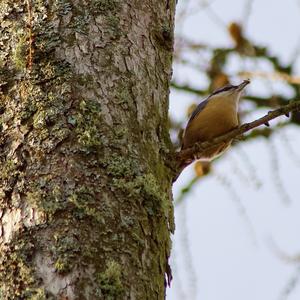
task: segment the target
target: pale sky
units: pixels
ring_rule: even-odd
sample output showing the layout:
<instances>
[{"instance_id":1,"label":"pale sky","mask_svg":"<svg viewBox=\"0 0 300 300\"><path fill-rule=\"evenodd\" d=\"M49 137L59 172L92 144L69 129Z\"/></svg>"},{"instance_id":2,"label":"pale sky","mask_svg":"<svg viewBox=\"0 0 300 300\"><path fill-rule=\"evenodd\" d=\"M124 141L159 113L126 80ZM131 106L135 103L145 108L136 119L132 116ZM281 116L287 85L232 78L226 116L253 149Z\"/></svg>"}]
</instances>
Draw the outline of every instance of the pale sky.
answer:
<instances>
[{"instance_id":1,"label":"pale sky","mask_svg":"<svg viewBox=\"0 0 300 300\"><path fill-rule=\"evenodd\" d=\"M167 294L167 300L284 300L300 300L300 199L298 189L300 182L300 127L291 126L280 130L268 141L261 139L252 142L242 143L231 149L219 160L214 163L211 175L199 181L185 200L175 211L176 223L176 231L173 241L172 267L174 274L172 285ZM300 59L295 50L300 44L300 1L294 0L254 0L250 17L244 32L251 40L268 47L272 54L279 55L283 62L296 61L298 68L295 75L300 75ZM203 9L196 13L196 6L203 1L191 0L187 21L176 28L177 35L184 35L195 41L215 46L230 46L231 42L225 27L229 22L245 20L244 6L248 1L226 0L214 0L212 6L213 12ZM193 102L200 102L201 98L175 91L171 91L170 114L176 120L185 120L186 108ZM253 80L247 91L266 96L270 95L270 91L290 96L292 92L284 83L257 78ZM187 68L176 65L174 69L174 75L176 79L200 88L206 86L206 80L204 76ZM178 179L173 188L174 198L179 194L181 189L193 177L193 169L191 165ZM288 289L288 284L293 278L299 282L287 298L283 292ZM269 64L260 63L251 67L253 71L270 71ZM241 66L238 60L232 62L228 72L233 75ZM288 260L283 254L291 256L298 255L298 262ZM233 83L238 83L242 78L232 77ZM180 12L180 2L185 4L187 0L179 0L178 12ZM264 114L261 110L254 118Z\"/></svg>"}]
</instances>

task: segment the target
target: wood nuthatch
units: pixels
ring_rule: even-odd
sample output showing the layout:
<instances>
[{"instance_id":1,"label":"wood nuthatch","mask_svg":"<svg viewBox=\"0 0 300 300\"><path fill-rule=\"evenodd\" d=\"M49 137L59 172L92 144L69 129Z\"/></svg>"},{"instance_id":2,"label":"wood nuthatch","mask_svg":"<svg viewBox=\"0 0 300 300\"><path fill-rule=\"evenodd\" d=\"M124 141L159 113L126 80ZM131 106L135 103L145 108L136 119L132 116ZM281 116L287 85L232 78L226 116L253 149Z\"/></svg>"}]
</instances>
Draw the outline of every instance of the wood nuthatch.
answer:
<instances>
[{"instance_id":1,"label":"wood nuthatch","mask_svg":"<svg viewBox=\"0 0 300 300\"><path fill-rule=\"evenodd\" d=\"M245 79L242 83L236 86L232 85L227 85L215 91L203 101L199 104L192 114L183 135L182 149L192 147L195 143L209 141L216 137L224 134L239 126L238 114L238 105L242 90L251 82ZM206 151L203 154L199 159L205 161L210 161L223 153L230 146L232 141L229 141Z\"/></svg>"}]
</instances>

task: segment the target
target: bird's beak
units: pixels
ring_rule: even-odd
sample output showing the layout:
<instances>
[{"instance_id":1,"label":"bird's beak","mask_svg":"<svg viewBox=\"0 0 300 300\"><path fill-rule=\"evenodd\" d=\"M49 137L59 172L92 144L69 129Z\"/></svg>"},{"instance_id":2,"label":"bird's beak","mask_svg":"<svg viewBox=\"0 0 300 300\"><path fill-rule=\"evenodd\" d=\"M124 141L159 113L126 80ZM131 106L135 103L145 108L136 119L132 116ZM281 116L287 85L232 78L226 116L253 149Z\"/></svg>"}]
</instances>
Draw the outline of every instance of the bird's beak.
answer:
<instances>
[{"instance_id":1,"label":"bird's beak","mask_svg":"<svg viewBox=\"0 0 300 300\"><path fill-rule=\"evenodd\" d=\"M242 91L250 82L250 80L248 79L246 80L244 80L239 86L238 84L237 91Z\"/></svg>"}]
</instances>

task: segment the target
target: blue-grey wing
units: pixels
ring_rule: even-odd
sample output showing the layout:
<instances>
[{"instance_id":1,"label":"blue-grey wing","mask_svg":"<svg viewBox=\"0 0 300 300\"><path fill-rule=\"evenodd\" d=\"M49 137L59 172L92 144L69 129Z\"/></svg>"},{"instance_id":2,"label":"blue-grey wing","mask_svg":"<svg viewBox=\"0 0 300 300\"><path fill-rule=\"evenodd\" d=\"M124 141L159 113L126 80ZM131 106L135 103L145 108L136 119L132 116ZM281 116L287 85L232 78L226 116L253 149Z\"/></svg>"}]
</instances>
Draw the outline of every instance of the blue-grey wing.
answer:
<instances>
[{"instance_id":1,"label":"blue-grey wing","mask_svg":"<svg viewBox=\"0 0 300 300\"><path fill-rule=\"evenodd\" d=\"M204 109L207 104L209 100L208 97L207 99L201 102L196 108L193 112L189 120L188 124Z\"/></svg>"},{"instance_id":2,"label":"blue-grey wing","mask_svg":"<svg viewBox=\"0 0 300 300\"><path fill-rule=\"evenodd\" d=\"M222 87L216 90L208 97L197 106L197 107L193 112L188 123L190 123L198 114L200 112L204 109L208 102L210 97L211 97L218 94L235 88L238 87L230 84L227 85Z\"/></svg>"}]
</instances>

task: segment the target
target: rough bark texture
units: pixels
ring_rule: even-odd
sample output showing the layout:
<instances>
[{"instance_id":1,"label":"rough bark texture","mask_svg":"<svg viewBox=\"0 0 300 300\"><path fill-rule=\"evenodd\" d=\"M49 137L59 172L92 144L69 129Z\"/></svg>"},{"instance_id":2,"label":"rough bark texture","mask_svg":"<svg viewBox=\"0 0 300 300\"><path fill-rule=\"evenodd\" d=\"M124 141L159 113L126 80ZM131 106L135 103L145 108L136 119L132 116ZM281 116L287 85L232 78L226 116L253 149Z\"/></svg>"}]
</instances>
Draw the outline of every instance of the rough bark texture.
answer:
<instances>
[{"instance_id":1,"label":"rough bark texture","mask_svg":"<svg viewBox=\"0 0 300 300\"><path fill-rule=\"evenodd\" d=\"M0 215L1 221L0 252L0 299L163 299L165 291L165 275L168 271L168 258L170 251L170 233L173 229L173 214L171 200L171 174L166 162L170 147L167 122L168 94L171 69L175 0L134 1L130 0L71 0L27 1L1 0L0 5L0 82L1 90L0 115Z\"/></svg>"}]
</instances>

